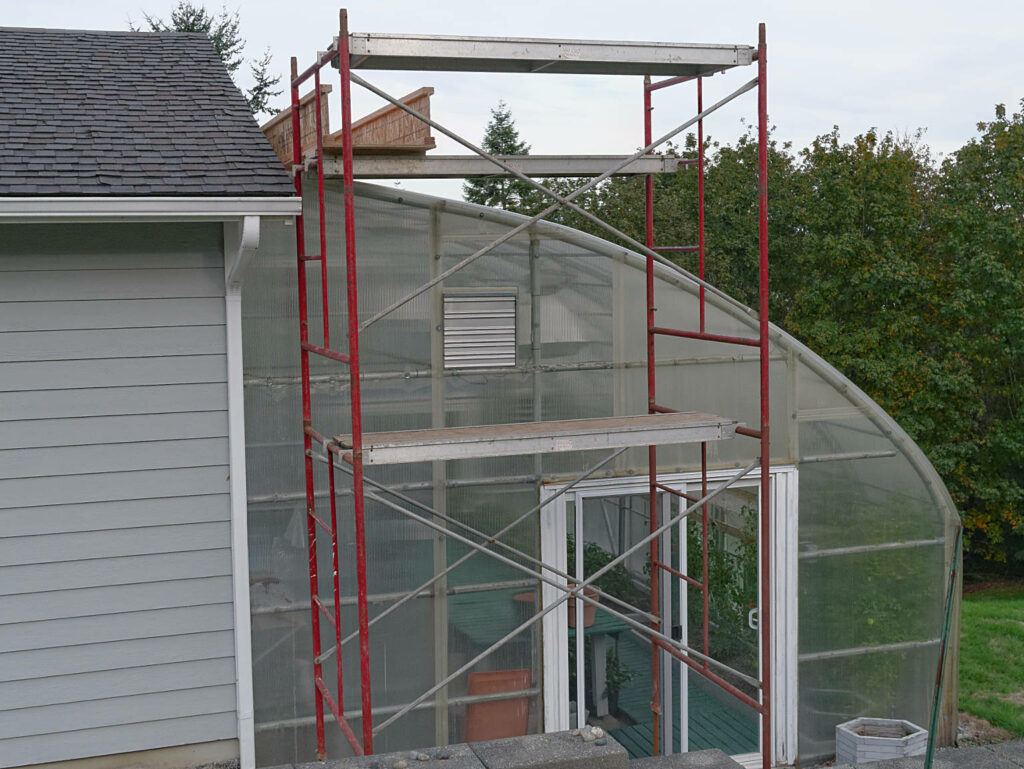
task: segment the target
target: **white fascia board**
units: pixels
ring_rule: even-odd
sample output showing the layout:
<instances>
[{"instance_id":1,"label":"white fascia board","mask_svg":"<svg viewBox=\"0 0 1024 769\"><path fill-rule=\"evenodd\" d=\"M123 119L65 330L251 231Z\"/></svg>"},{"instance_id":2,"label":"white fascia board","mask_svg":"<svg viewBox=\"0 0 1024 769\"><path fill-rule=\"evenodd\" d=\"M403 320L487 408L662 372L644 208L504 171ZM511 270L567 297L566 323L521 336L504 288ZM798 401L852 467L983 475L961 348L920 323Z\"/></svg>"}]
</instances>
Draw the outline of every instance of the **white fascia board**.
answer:
<instances>
[{"instance_id":1,"label":"white fascia board","mask_svg":"<svg viewBox=\"0 0 1024 769\"><path fill-rule=\"evenodd\" d=\"M155 221L235 221L247 216L293 217L301 213L301 199L297 197L102 197L0 197L0 222L48 222L71 221L112 222Z\"/></svg>"}]
</instances>

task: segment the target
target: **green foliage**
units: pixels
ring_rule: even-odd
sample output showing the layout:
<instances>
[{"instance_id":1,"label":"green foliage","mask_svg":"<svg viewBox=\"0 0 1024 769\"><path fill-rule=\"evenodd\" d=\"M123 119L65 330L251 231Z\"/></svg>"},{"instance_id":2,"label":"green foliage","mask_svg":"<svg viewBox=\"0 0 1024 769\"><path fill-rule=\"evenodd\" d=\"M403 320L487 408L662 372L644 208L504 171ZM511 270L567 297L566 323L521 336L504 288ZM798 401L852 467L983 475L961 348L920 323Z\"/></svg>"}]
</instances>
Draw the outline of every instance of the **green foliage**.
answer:
<instances>
[{"instance_id":1,"label":"green foliage","mask_svg":"<svg viewBox=\"0 0 1024 769\"><path fill-rule=\"evenodd\" d=\"M623 664L618 654L616 640L615 644L606 650L606 675L604 696L612 698L628 683L635 677L636 671ZM569 675L568 689L571 700L575 700L577 688L576 667L576 643L569 641L567 663ZM588 636L584 638L585 659L592 659L593 651L593 638ZM594 691L587 691L587 707L593 707Z\"/></svg>"},{"instance_id":2,"label":"green foliage","mask_svg":"<svg viewBox=\"0 0 1024 769\"><path fill-rule=\"evenodd\" d=\"M280 83L281 75L271 76L270 71L272 59L268 46L261 57L251 60L249 66L253 84L246 94L246 98L254 115L266 114L272 115L277 112L271 105L272 99L282 93L282 89L273 88Z\"/></svg>"},{"instance_id":3,"label":"green foliage","mask_svg":"<svg viewBox=\"0 0 1024 769\"><path fill-rule=\"evenodd\" d=\"M244 61L243 54L246 44L240 33L240 11L228 12L224 6L217 15L209 13L203 5L195 5L188 0L179 0L178 4L171 10L169 22L144 12L143 16L151 31L155 32L164 31L189 32L206 34L211 40L226 69L233 77ZM270 77L271 56L268 47L261 56L250 61L249 70L255 84L244 94L254 115L271 114L275 112L270 106L269 101L282 93L281 89L274 90L281 80L281 75ZM129 19L129 26L134 31L140 30Z\"/></svg>"},{"instance_id":4,"label":"green foliage","mask_svg":"<svg viewBox=\"0 0 1024 769\"><path fill-rule=\"evenodd\" d=\"M602 591L621 600L633 604L636 598L636 588L632 579L624 564L619 563L600 577L592 584ZM584 578L592 575L615 559L615 556L595 543L584 543L583 552L583 572ZM574 536L568 535L567 540L567 573L574 574L576 567Z\"/></svg>"},{"instance_id":5,"label":"green foliage","mask_svg":"<svg viewBox=\"0 0 1024 769\"><path fill-rule=\"evenodd\" d=\"M633 679L635 675L635 671L622 663L617 652L617 648L613 646L606 651L606 689L605 696L611 696L619 692L623 686Z\"/></svg>"},{"instance_id":6,"label":"green foliage","mask_svg":"<svg viewBox=\"0 0 1024 769\"><path fill-rule=\"evenodd\" d=\"M740 539L717 532L713 510L709 509L708 563L709 583L712 587L709 604L710 649L714 657L740 670L752 672L758 670L756 633L748 627L748 611L757 604L757 512L746 505L740 511L742 526ZM687 605L687 620L690 642L695 648L700 648L703 623L703 603L699 591L690 589ZM698 520L697 525L687 527L687 562L690 566L690 573L699 576L702 559L701 525Z\"/></svg>"},{"instance_id":7,"label":"green foliage","mask_svg":"<svg viewBox=\"0 0 1024 769\"><path fill-rule=\"evenodd\" d=\"M994 121L978 124L980 135L966 144L943 164L934 226L947 280L951 288L945 318L959 364L977 392L962 449L948 458L943 469L950 481L950 488L964 512L970 552L990 560L1008 561L1017 573L1024 573L1024 343L1024 111L1024 99L1021 111L1009 116L1002 104L996 108Z\"/></svg>"},{"instance_id":8,"label":"green foliage","mask_svg":"<svg viewBox=\"0 0 1024 769\"><path fill-rule=\"evenodd\" d=\"M471 178L463 184L463 193L466 200L473 203L495 207L505 210L522 210L531 206L537 195L533 189L523 181L510 177ZM489 153L499 155L529 155L529 145L521 140L508 106L502 100L492 111L481 146Z\"/></svg>"},{"instance_id":9,"label":"green foliage","mask_svg":"<svg viewBox=\"0 0 1024 769\"><path fill-rule=\"evenodd\" d=\"M1015 733L1019 737L1024 737L1024 710L1021 706L1021 699L1024 695L1024 627L1020 619L1024 616L1024 586L981 591L965 596L962 609L960 660L960 708Z\"/></svg>"}]
</instances>

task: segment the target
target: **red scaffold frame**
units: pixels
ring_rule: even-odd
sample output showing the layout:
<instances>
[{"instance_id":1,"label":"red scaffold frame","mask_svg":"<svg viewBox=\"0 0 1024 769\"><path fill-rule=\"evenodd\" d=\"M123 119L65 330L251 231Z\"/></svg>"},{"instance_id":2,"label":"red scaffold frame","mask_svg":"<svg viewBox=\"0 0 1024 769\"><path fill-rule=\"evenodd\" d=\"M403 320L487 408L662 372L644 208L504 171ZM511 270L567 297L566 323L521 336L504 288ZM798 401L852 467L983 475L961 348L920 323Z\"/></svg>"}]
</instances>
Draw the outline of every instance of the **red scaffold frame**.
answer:
<instances>
[{"instance_id":1,"label":"red scaffold frame","mask_svg":"<svg viewBox=\"0 0 1024 769\"><path fill-rule=\"evenodd\" d=\"M649 250L646 261L648 410L651 414L676 411L658 403L656 391L656 369L655 338L660 335L755 347L759 349L760 430L738 428L737 432L757 439L761 442L760 471L760 597L758 611L758 627L761 637L761 704L747 703L760 712L765 769L770 766L771 721L770 683L771 660L770 527L769 380L767 218L767 122L765 26L761 23L756 58L758 70L758 171L759 289L759 335L755 339L708 333L705 327L706 314L705 209L704 185L705 157L703 118L697 120L697 245L655 246L654 186L652 174L645 177L645 244ZM660 252L696 252L698 256L699 298L699 328L696 332L655 326L654 282L655 255ZM701 580L679 572L659 559L657 540L652 540L650 548L651 604L656 607L661 573L665 572L700 590L702 609L702 652L710 657L709 610L710 601L708 505L701 505ZM703 78L683 76L652 82L649 76L643 80L644 145L652 142L652 95L655 91L696 79L697 114L703 114ZM657 448L648 448L650 529L656 529L657 492L680 493L658 482ZM659 730L659 643L656 638L652 644L652 696L654 753L658 754ZM707 442L701 442L701 497L708 494ZM697 667L693 660L665 648L691 667ZM728 686L722 686L735 695L739 693ZM703 672L707 673L708 663L703 662Z\"/></svg>"},{"instance_id":2,"label":"red scaffold frame","mask_svg":"<svg viewBox=\"0 0 1024 769\"><path fill-rule=\"evenodd\" d=\"M760 714L762 768L770 769L772 760L770 535L769 358L767 230L767 124L765 28L762 23L754 56L757 77L712 107L704 109L702 76L675 76L653 83L649 75L644 78L644 147L627 164L695 124L697 131L698 213L696 246L656 246L652 175L645 178L645 242L641 244L573 203L573 199L623 168L623 162L563 198L352 73L347 11L341 10L337 42L301 74L293 56L290 76L293 171L296 196L303 197L303 176L315 165L319 253L307 254L303 214L296 222L303 441L313 653L317 756L326 757L325 704L356 756L372 754L374 735L472 667L479 660L567 600L589 603L651 636L653 754L660 753L660 675L661 651L679 660ZM506 531L537 512L550 498L495 534L483 533L365 478L359 348L360 334L367 326L563 206L580 214L646 255L646 311L648 414L678 413L656 399L655 340L660 335L755 347L759 350L759 429L737 427L737 433L760 441L760 457L719 487L708 491L707 442L701 443L701 495L695 498L658 482L656 445L648 446L650 534L595 574L569 587L553 578L574 578L499 541ZM360 323L358 310L351 84L355 82L553 198L555 203L399 301ZM480 552L533 575L563 592L559 599L380 724L374 727L370 683L370 626L452 570L461 560L403 597L371 621L368 612L365 513L367 497L473 548L463 559ZM758 208L759 334L748 338L709 333L705 326L704 148L703 119L744 92L757 89L758 132ZM713 497L756 468L760 469L759 592L760 675L755 680L711 658L709 637L708 504ZM347 305L347 353L331 348L327 251L321 68L336 64L340 74L345 273ZM699 325L697 330L672 329L655 325L655 263L674 251L698 253ZM311 353L349 367L351 430L344 443L313 428L310 364ZM648 547L651 583L649 612L628 606L650 622L640 623L609 605L626 605L598 591L605 603L598 603L589 594L594 579L642 547ZM339 469L352 476L358 630L346 637L342 634L335 471ZM699 651L664 635L658 600L663 576L696 588L702 595L703 632ZM699 511L702 523L700 580L673 568L659 557L658 538L686 516ZM698 115L655 142L652 136L652 94L659 89L696 79ZM342 681L341 646L359 637L361 738L345 717ZM315 152L311 158L302 150L299 87L312 78L316 130ZM323 343L310 342L307 266L320 269ZM317 562L319 529L331 539L333 603L321 599ZM327 464L330 520L317 513L314 460ZM655 512L660 492L678 495L691 505L685 512L664 523ZM336 694L332 695L323 675L323 660L336 653ZM324 651L321 641L321 616L334 630L334 646ZM754 698L722 676L742 679L761 690ZM498 546L535 565L527 567L493 551ZM564 492L621 453L622 449L578 477ZM433 522L433 518L470 532L480 543ZM380 495L389 494L402 504Z\"/></svg>"}]
</instances>

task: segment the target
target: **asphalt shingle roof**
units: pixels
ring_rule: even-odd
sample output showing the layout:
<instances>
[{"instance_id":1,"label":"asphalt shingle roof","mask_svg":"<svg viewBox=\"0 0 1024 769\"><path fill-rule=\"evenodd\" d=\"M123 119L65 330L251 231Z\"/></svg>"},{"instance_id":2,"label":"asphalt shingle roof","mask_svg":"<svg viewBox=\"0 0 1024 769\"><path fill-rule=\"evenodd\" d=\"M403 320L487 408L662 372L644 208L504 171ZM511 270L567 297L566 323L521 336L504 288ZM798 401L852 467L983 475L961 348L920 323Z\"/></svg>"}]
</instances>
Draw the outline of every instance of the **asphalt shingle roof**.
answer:
<instances>
[{"instance_id":1,"label":"asphalt shingle roof","mask_svg":"<svg viewBox=\"0 0 1024 769\"><path fill-rule=\"evenodd\" d=\"M293 196L293 183L267 141L205 34L189 33L147 33L0 28L0 196Z\"/></svg>"}]
</instances>

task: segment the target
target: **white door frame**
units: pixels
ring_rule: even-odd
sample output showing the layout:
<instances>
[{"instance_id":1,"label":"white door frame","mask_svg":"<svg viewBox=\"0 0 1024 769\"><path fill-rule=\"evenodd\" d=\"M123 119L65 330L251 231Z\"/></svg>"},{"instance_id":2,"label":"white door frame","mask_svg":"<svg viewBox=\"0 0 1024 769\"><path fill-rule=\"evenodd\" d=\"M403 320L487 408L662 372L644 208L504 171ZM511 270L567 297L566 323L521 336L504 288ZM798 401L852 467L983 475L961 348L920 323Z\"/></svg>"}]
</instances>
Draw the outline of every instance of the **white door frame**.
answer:
<instances>
[{"instance_id":1,"label":"white door frame","mask_svg":"<svg viewBox=\"0 0 1024 769\"><path fill-rule=\"evenodd\" d=\"M773 764L792 764L796 759L797 731L797 559L798 487L796 466L784 465L771 467L773 508L771 592L773 597L772 636L772 738ZM587 497L649 493L648 480L645 475L584 481L542 507L540 519L541 539L541 560L564 572L567 564L565 545L567 534L566 515L569 502L577 505ZM568 609L564 603L542 619L542 644L544 727L547 732L569 729L568 652ZM700 492L700 472L659 474L659 482L680 491ZM735 470L709 470L707 479L712 486L729 478ZM550 585L542 585L542 605L547 608L561 593ZM541 487L541 502L548 500L568 484L549 484ZM760 471L756 469L738 483L738 487L759 487ZM761 766L758 753L733 757L742 765ZM686 730L683 721L686 705L684 697L678 714L685 749ZM666 661L675 661L684 672L681 680L686 681L687 666L665 654ZM667 710L664 721L671 724L672 710ZM662 744L671 750L671 744L662 739ZM680 607L685 618L685 606ZM670 664L662 668L671 671Z\"/></svg>"}]
</instances>

